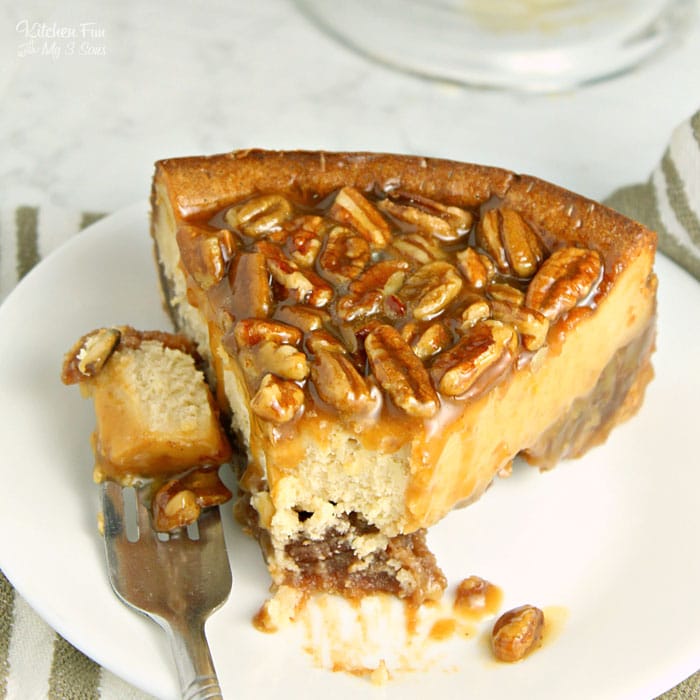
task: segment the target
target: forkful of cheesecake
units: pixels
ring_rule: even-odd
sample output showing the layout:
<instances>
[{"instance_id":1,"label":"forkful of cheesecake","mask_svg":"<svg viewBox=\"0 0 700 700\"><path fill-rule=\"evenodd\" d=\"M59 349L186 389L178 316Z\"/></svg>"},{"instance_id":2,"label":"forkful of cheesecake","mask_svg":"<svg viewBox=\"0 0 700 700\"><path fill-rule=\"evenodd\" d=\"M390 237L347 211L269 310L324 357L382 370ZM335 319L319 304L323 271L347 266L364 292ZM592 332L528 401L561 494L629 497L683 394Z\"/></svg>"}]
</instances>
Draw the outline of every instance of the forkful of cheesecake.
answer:
<instances>
[{"instance_id":1,"label":"forkful of cheesecake","mask_svg":"<svg viewBox=\"0 0 700 700\"><path fill-rule=\"evenodd\" d=\"M219 466L231 460L232 450L220 424L218 411L201 369L202 363L192 342L180 335L156 331L139 331L127 326L99 328L81 337L65 356L62 372L63 383L78 384L83 395L93 399L97 425L92 441L95 458L94 480L102 485L101 529L104 537L108 574L113 589L123 603L155 620L168 634L183 697L189 700L222 697L204 629L205 620L228 598L232 579L218 506L231 498L231 493L219 476Z\"/></svg>"}]
</instances>

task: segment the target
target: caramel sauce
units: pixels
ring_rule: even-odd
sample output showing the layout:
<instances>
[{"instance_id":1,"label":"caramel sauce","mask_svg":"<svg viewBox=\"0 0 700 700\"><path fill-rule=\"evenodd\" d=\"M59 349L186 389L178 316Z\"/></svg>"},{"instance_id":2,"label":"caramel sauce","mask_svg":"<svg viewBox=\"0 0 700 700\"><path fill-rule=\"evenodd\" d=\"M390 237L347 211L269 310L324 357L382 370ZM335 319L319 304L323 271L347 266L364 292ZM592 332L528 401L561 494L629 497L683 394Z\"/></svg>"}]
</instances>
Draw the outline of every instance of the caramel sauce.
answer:
<instances>
[{"instance_id":1,"label":"caramel sauce","mask_svg":"<svg viewBox=\"0 0 700 700\"><path fill-rule=\"evenodd\" d=\"M457 630L457 623L455 619L451 618L441 618L433 624L428 635L429 639L436 641L443 641L453 636Z\"/></svg>"},{"instance_id":2,"label":"caramel sauce","mask_svg":"<svg viewBox=\"0 0 700 700\"><path fill-rule=\"evenodd\" d=\"M255 614L252 619L252 623L256 630L263 633L270 634L274 633L278 631L276 627L271 625L269 621L269 616L264 604Z\"/></svg>"},{"instance_id":3,"label":"caramel sauce","mask_svg":"<svg viewBox=\"0 0 700 700\"><path fill-rule=\"evenodd\" d=\"M407 601L404 605L405 611L406 631L409 636L415 635L418 628L420 607Z\"/></svg>"},{"instance_id":4,"label":"caramel sauce","mask_svg":"<svg viewBox=\"0 0 700 700\"><path fill-rule=\"evenodd\" d=\"M499 666L503 663L494 657L491 639L492 629L499 614L503 596L501 588L476 577L469 577L467 586L458 586L453 601L446 598L418 605L381 594L373 594L350 599L324 594L304 595L294 612L294 620L302 623L307 639L301 646L317 665L336 673L347 673L381 685L411 673L436 670L452 673L462 670L461 658L467 658L467 645L476 644L481 658L490 665ZM569 615L567 608L553 605L541 607L544 614L544 631L536 646L520 663L527 663L528 657L555 642L562 632ZM263 633L274 632L264 606L252 622ZM488 584L483 605L475 605L476 579Z\"/></svg>"},{"instance_id":5,"label":"caramel sauce","mask_svg":"<svg viewBox=\"0 0 700 700\"><path fill-rule=\"evenodd\" d=\"M477 576L471 576L461 581L456 590L453 609L459 617L477 621L497 613L502 603L503 593L499 587Z\"/></svg>"},{"instance_id":6,"label":"caramel sauce","mask_svg":"<svg viewBox=\"0 0 700 700\"><path fill-rule=\"evenodd\" d=\"M196 221L198 227L212 231L231 230L239 245L228 264L227 281L205 293L212 299L208 309L225 308L232 324L237 320L251 317L266 318L285 305L298 304L299 300L291 297L272 280L260 290L254 281L262 278L253 271L265 266L265 257L261 252L261 240L229 225L226 219L228 207L206 220ZM388 398L381 402L377 415L356 423L362 444L368 449L390 450L422 431L433 435L448 425L455 413L449 402L462 403L473 400L507 377L517 358L519 367L528 361L529 354L521 352L523 358L504 357L472 386L467 393L455 399L440 396L441 408L438 415L424 421L412 418L396 408ZM328 218L336 193L332 192L321 199L312 192L298 193L292 204L295 215ZM465 284L460 293L440 317L450 330L453 344L460 338L458 323L460 307L467 295L485 295ZM332 302L323 308L330 312L331 320L325 327L342 342L354 333L361 333L367 319L356 322L343 321L336 314L336 303ZM400 330L407 323L413 321L410 309L402 302L372 314L371 323L388 323ZM348 416L339 416L337 411L320 400L311 387L311 382L305 382L306 416L328 415L333 421L346 420ZM474 237L475 223L469 232L453 241L440 241L434 239L448 262L456 265L456 253L468 246L477 248ZM399 219L388 212L383 212L383 218L387 222L395 240L419 230L416 225ZM360 373L367 377L371 376L360 340L351 352ZM506 284L525 291L529 282L498 271L492 282ZM576 314L569 314L568 322L551 335L552 344L557 345L570 327L581 318ZM390 247L373 251L371 264L397 258L397 252ZM469 211L475 222L487 211L502 203L497 197L493 197L480 208ZM530 222L548 249L562 245L549 234ZM342 282L333 285L335 300L347 295L350 283ZM388 195L376 188L371 193L363 193L373 205ZM319 254L309 272L322 281L325 273L319 266ZM294 420L278 433L266 437L276 440L284 440L285 432L294 429ZM590 296L591 303L596 303L606 287L602 282ZM264 246L274 245L269 240L284 239L276 231L263 238ZM411 201L411 193L399 193L401 201ZM324 433L323 423L319 422L317 433ZM376 423L381 423L381 431L371 430ZM387 439L387 429L393 432L393 439ZM421 322L418 326L427 327L430 322ZM422 199L415 194L414 200L419 203ZM306 420L305 431L311 427ZM233 208L246 203L240 201ZM265 270L264 277L270 279Z\"/></svg>"},{"instance_id":7,"label":"caramel sauce","mask_svg":"<svg viewBox=\"0 0 700 700\"><path fill-rule=\"evenodd\" d=\"M551 352L555 354L559 353L564 342L575 326L594 312L593 308L586 306L579 306L566 313L564 316L551 326L547 338L547 344Z\"/></svg>"},{"instance_id":8,"label":"caramel sauce","mask_svg":"<svg viewBox=\"0 0 700 700\"><path fill-rule=\"evenodd\" d=\"M545 623L542 637L539 646L542 647L552 644L562 634L565 625L569 617L569 611L567 607L551 605L542 608L544 615Z\"/></svg>"}]
</instances>

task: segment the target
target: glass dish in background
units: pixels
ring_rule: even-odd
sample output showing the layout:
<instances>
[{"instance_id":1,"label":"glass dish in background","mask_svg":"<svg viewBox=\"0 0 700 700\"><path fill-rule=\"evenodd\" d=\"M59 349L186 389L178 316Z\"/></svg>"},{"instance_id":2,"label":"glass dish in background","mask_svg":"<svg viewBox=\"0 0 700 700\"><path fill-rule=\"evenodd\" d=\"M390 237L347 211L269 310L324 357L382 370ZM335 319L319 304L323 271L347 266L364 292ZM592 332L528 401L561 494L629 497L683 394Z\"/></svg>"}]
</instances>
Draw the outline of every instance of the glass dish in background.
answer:
<instances>
[{"instance_id":1,"label":"glass dish in background","mask_svg":"<svg viewBox=\"0 0 700 700\"><path fill-rule=\"evenodd\" d=\"M397 68L432 78L485 87L513 89L530 92L549 92L571 88L620 74L638 65L667 46L687 27L696 7L696 0L354 0L347 2L332 0L296 0L303 11L335 38L374 59Z\"/></svg>"}]
</instances>

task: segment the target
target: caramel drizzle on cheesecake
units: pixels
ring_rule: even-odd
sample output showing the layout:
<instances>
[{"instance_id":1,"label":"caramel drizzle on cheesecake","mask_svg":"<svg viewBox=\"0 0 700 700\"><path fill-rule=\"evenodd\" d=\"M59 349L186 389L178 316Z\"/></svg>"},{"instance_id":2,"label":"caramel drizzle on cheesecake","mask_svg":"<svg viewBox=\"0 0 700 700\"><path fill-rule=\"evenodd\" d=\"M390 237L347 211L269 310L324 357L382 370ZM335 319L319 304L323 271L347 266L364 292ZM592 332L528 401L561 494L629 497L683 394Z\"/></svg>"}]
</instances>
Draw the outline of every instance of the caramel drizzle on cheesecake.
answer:
<instances>
[{"instance_id":1,"label":"caramel drizzle on cheesecake","mask_svg":"<svg viewBox=\"0 0 700 700\"><path fill-rule=\"evenodd\" d=\"M373 418L380 412L402 426L398 433L448 423L457 403L474 400L504 380L515 369L531 362L559 333L596 305L596 290L604 278L603 259L589 248L556 247L552 237L511 208L491 199L476 212L403 191L365 192L345 186L319 201L311 195L297 201L276 193L262 193L232 205L210 217L180 226L177 236L191 291L207 301L210 323L224 329L224 347L240 361L257 417L274 424L272 432L282 440L288 429L305 414L329 414L362 425L363 441L371 438ZM254 340L243 340L242 326L255 329ZM386 425L376 440L387 442Z\"/></svg>"}]
</instances>

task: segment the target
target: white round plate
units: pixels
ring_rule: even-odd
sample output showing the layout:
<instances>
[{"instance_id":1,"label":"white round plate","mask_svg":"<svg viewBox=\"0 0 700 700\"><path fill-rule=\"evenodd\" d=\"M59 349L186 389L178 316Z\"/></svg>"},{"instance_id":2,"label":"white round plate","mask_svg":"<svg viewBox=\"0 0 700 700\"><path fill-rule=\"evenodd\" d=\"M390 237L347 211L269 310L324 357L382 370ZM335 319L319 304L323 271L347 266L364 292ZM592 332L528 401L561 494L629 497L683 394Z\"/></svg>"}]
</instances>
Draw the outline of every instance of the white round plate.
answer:
<instances>
[{"instance_id":1,"label":"white round plate","mask_svg":"<svg viewBox=\"0 0 700 700\"><path fill-rule=\"evenodd\" d=\"M254 630L250 619L265 598L269 581L256 544L241 534L227 509L225 517L234 584L229 600L209 621L208 634L226 697L356 697L358 692L391 700L433 697L580 699L652 698L700 668L700 531L698 437L700 409L699 333L700 285L667 260L659 258L659 327L656 375L640 413L613 433L608 442L578 461L566 462L546 474L522 467L508 480L499 480L480 502L450 515L430 532L430 545L452 584L474 573L496 582L505 592L504 609L527 602L567 609L567 619L556 638L521 664L501 665L491 662L481 643L463 639L454 669L436 668L403 676L378 689L364 679L316 668L310 656L285 633L266 635ZM152 622L130 611L114 597L107 582L102 544L96 528L97 490L91 480L92 457L89 441L94 422L91 404L80 398L78 389L60 384L62 356L81 334L104 324L130 324L138 328L170 328L160 300L148 229L147 207L143 203L109 217L74 238L27 275L0 308L0 433L2 484L0 491L1 567L18 591L54 629L99 663L143 690L164 698L176 697L175 675L164 635Z\"/></svg>"}]
</instances>

